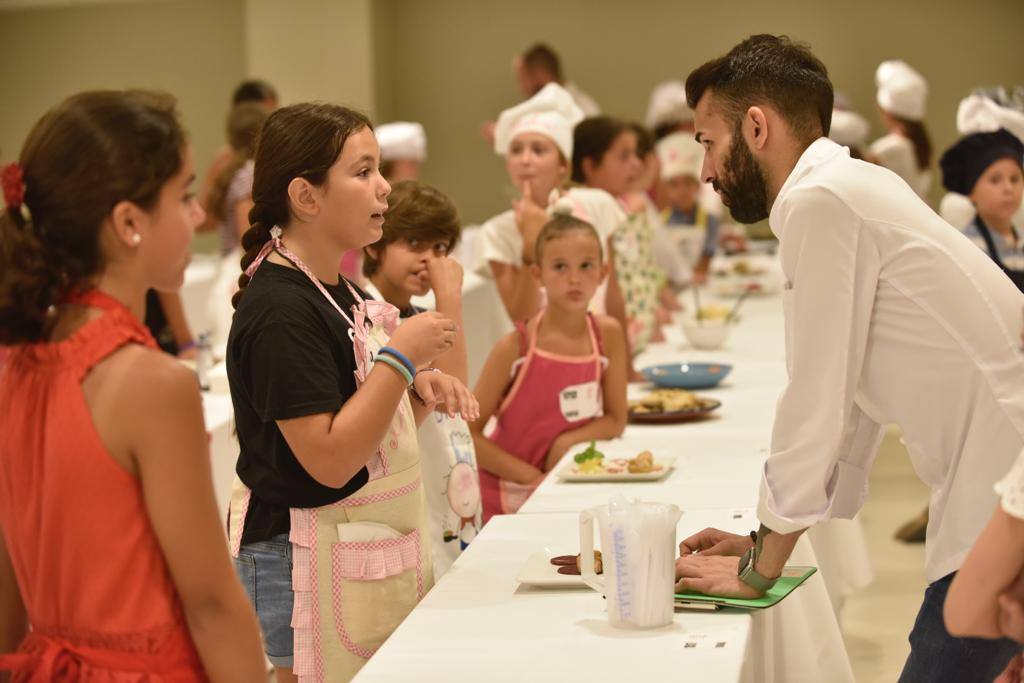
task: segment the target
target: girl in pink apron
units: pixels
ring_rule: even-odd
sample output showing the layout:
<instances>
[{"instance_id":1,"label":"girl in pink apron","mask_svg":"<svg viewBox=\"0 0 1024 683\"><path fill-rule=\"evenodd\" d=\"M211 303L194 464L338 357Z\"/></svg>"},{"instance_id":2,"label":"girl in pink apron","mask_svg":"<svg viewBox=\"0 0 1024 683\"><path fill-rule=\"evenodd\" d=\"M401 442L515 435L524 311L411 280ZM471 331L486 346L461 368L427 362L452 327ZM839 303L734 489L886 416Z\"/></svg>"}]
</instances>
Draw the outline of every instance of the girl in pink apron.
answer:
<instances>
[{"instance_id":1,"label":"girl in pink apron","mask_svg":"<svg viewBox=\"0 0 1024 683\"><path fill-rule=\"evenodd\" d=\"M380 175L378 147L368 120L353 111L330 105L297 105L276 111L263 128L254 171L252 227L242 240L246 253L228 348L228 371L240 449L228 518L229 536L237 570L255 606L268 656L277 669L278 680L349 681L433 584L416 429L434 405L443 404L448 413L474 419L476 402L460 382L427 366L456 340L455 323L437 313L424 313L398 327L398 310L385 302L371 300L336 271L343 252L378 240L390 186Z\"/></svg>"},{"instance_id":2,"label":"girl in pink apron","mask_svg":"<svg viewBox=\"0 0 1024 683\"><path fill-rule=\"evenodd\" d=\"M531 320L517 323L517 329L499 341L489 357L476 388L482 418L471 427L479 463L485 523L492 515L515 513L547 473L573 445L594 440L620 436L626 424L626 341L621 325L611 317L588 313L588 303L607 273L599 237L591 224L561 213L544 226L537 240L534 273L545 288L548 305ZM488 435L483 429L493 415L496 425Z\"/></svg>"}]
</instances>

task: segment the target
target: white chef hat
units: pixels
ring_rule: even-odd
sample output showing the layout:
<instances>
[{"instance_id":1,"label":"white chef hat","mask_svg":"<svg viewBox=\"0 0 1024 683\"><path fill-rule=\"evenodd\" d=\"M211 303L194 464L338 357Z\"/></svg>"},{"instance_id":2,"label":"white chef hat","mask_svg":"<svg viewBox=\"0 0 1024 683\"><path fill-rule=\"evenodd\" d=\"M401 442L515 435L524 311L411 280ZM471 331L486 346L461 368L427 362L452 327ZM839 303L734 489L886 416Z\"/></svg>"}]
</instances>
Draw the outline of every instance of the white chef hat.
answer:
<instances>
[{"instance_id":1,"label":"white chef hat","mask_svg":"<svg viewBox=\"0 0 1024 683\"><path fill-rule=\"evenodd\" d=\"M912 121L921 121L925 117L928 86L923 76L903 61L899 60L889 60L880 64L876 71L877 101L882 109L896 116Z\"/></svg>"},{"instance_id":2,"label":"white chef hat","mask_svg":"<svg viewBox=\"0 0 1024 683\"><path fill-rule=\"evenodd\" d=\"M960 230L964 230L973 220L977 214L977 209L968 197L954 192L947 192L941 200L938 213L944 220Z\"/></svg>"},{"instance_id":3,"label":"white chef hat","mask_svg":"<svg viewBox=\"0 0 1024 683\"><path fill-rule=\"evenodd\" d=\"M385 162L389 161L410 159L423 162L426 158L426 137L424 128L420 123L410 122L394 122L376 126L375 132L381 153L381 160Z\"/></svg>"},{"instance_id":4,"label":"white chef hat","mask_svg":"<svg viewBox=\"0 0 1024 683\"><path fill-rule=\"evenodd\" d=\"M572 160L573 144L573 129L584 117L583 112L565 89L556 83L549 83L528 100L501 112L496 124L494 134L495 138L494 147L497 154L506 155L514 138L524 132L538 132L551 138L567 160Z\"/></svg>"},{"instance_id":5,"label":"white chef hat","mask_svg":"<svg viewBox=\"0 0 1024 683\"><path fill-rule=\"evenodd\" d=\"M691 175L699 181L704 157L704 150L693 134L685 132L677 132L665 137L657 143L656 149L661 167L661 178L665 180L684 175Z\"/></svg>"},{"instance_id":6,"label":"white chef hat","mask_svg":"<svg viewBox=\"0 0 1024 683\"><path fill-rule=\"evenodd\" d=\"M694 113L687 103L684 83L680 81L667 81L656 86L652 92L645 120L646 125L649 129L653 130L662 125L692 121L694 117Z\"/></svg>"},{"instance_id":7,"label":"white chef hat","mask_svg":"<svg viewBox=\"0 0 1024 683\"><path fill-rule=\"evenodd\" d=\"M1001 105L990 98L979 94L973 94L960 102L957 113L957 124L958 132L964 135L981 132L993 132L1003 127L1024 142L1024 112Z\"/></svg>"},{"instance_id":8,"label":"white chef hat","mask_svg":"<svg viewBox=\"0 0 1024 683\"><path fill-rule=\"evenodd\" d=\"M840 145L859 148L866 144L869 132L869 123L864 117L855 112L842 109L833 109L831 127L828 137Z\"/></svg>"}]
</instances>

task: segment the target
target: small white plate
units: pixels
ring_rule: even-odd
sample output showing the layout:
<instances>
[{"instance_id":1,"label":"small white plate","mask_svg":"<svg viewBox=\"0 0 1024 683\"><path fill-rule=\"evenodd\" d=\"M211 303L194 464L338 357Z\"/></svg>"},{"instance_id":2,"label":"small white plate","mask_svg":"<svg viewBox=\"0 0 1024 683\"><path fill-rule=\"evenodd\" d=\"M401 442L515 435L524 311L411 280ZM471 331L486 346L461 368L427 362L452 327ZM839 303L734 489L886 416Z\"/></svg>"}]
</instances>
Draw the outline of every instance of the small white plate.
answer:
<instances>
[{"instance_id":1,"label":"small white plate","mask_svg":"<svg viewBox=\"0 0 1024 683\"><path fill-rule=\"evenodd\" d=\"M593 474L581 473L576 470L576 464L572 458L558 472L557 477L564 482L633 482L656 481L661 479L668 475L674 467L675 457L655 457L654 462L656 469L648 473L630 473L625 468L626 459L612 459L617 464L622 464L624 471L615 473L602 472Z\"/></svg>"},{"instance_id":2,"label":"small white plate","mask_svg":"<svg viewBox=\"0 0 1024 683\"><path fill-rule=\"evenodd\" d=\"M571 554L571 552L557 553L547 548L532 553L519 571L515 579L522 584L543 588L587 588L586 584L580 575L567 575L558 573L558 567L551 564L550 559L561 554Z\"/></svg>"}]
</instances>

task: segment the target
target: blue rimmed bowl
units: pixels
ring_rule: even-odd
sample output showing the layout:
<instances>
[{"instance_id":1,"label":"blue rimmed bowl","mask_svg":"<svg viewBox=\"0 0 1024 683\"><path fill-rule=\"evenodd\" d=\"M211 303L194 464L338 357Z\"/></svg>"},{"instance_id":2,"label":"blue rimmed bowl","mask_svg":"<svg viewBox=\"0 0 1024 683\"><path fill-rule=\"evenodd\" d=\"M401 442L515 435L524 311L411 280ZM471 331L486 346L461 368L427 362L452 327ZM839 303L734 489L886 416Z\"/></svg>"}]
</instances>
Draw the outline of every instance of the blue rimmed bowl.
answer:
<instances>
[{"instance_id":1,"label":"blue rimmed bowl","mask_svg":"<svg viewBox=\"0 0 1024 683\"><path fill-rule=\"evenodd\" d=\"M691 390L712 388L716 386L729 375L732 369L731 365L720 363L669 363L642 368L642 372L648 380L660 387L669 388L677 388Z\"/></svg>"}]
</instances>

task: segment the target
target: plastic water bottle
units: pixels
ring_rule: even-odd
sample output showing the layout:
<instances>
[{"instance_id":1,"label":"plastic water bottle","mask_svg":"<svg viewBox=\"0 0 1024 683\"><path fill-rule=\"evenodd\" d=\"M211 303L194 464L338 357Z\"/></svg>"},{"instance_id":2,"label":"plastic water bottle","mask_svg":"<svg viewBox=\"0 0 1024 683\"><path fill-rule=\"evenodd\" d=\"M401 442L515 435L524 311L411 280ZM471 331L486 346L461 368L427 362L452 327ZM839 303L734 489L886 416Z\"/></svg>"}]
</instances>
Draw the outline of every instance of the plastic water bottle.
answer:
<instances>
[{"instance_id":1,"label":"plastic water bottle","mask_svg":"<svg viewBox=\"0 0 1024 683\"><path fill-rule=\"evenodd\" d=\"M213 354L209 332L203 332L199 334L196 347L197 351L196 359L195 363L198 382L201 390L207 392L210 388L209 373L213 363Z\"/></svg>"}]
</instances>

